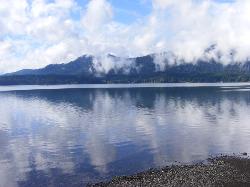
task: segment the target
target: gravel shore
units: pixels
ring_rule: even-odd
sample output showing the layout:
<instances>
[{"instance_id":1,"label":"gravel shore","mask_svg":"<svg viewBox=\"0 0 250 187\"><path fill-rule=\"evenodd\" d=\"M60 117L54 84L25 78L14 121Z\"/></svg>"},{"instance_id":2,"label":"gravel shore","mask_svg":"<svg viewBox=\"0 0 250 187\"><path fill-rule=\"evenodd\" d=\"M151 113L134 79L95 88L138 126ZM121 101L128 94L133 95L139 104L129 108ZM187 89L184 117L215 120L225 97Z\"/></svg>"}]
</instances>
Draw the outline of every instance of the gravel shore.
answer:
<instances>
[{"instance_id":1,"label":"gravel shore","mask_svg":"<svg viewBox=\"0 0 250 187\"><path fill-rule=\"evenodd\" d=\"M160 169L153 169L131 176L114 177L111 181L95 184L89 186L102 187L108 187L141 186L205 186L250 186L250 159L245 157L233 156L221 156L219 157L211 158L205 163L200 163L192 165L176 165L170 166Z\"/></svg>"}]
</instances>

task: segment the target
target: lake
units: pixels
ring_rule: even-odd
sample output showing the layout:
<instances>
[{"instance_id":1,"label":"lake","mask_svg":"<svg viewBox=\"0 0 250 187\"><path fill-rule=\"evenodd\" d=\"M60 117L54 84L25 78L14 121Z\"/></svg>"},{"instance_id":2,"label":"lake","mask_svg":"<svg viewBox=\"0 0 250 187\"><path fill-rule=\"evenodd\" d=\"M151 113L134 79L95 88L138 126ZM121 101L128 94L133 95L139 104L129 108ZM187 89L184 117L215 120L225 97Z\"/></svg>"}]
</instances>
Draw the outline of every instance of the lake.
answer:
<instances>
[{"instance_id":1,"label":"lake","mask_svg":"<svg viewBox=\"0 0 250 187\"><path fill-rule=\"evenodd\" d=\"M127 175L136 173L152 167L160 167L177 162L184 163L191 163L206 159L211 155L239 153L245 152L250 153L250 84L225 84L221 83L213 84L192 84L184 83L182 84L96 85L22 86L6 86L0 87L0 187L31 186L79 186L108 179L117 175Z\"/></svg>"}]
</instances>

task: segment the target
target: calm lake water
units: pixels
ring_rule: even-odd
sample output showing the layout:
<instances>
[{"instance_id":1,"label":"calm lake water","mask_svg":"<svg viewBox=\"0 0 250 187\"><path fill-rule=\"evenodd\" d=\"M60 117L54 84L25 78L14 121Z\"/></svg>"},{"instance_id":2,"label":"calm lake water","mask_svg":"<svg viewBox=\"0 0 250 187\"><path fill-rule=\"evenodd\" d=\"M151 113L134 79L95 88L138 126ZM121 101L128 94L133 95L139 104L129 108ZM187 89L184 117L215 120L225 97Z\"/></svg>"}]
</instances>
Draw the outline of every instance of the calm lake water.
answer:
<instances>
[{"instance_id":1,"label":"calm lake water","mask_svg":"<svg viewBox=\"0 0 250 187\"><path fill-rule=\"evenodd\" d=\"M228 154L246 152L250 153L250 84L143 84L141 85L82 85L60 86L16 86L0 87L0 187L31 186L76 186L107 179L113 176L132 174L153 167L160 167L178 161L184 163L189 163L205 159L211 155L223 153Z\"/></svg>"}]
</instances>

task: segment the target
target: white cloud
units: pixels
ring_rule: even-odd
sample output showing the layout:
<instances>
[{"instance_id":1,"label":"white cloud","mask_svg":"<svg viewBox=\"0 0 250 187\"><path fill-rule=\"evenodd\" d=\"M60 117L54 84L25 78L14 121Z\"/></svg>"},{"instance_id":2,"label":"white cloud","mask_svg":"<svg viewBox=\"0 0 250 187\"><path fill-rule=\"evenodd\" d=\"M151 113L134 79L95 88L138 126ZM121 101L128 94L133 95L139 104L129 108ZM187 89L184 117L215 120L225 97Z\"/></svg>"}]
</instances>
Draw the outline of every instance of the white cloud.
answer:
<instances>
[{"instance_id":1,"label":"white cloud","mask_svg":"<svg viewBox=\"0 0 250 187\"><path fill-rule=\"evenodd\" d=\"M116 72L122 68L123 69L123 73L129 73L131 67L134 67L134 60L131 59L119 58L114 57L109 54L110 55L105 55L99 56L94 58L93 63L94 67L97 72L102 74L103 73L108 73L110 69L112 69Z\"/></svg>"},{"instance_id":2,"label":"white cloud","mask_svg":"<svg viewBox=\"0 0 250 187\"><path fill-rule=\"evenodd\" d=\"M156 9L165 9L170 6L174 4L179 4L184 1L176 0L153 0L153 7ZM187 1L183 3L185 3L190 0L185 0Z\"/></svg>"},{"instance_id":3,"label":"white cloud","mask_svg":"<svg viewBox=\"0 0 250 187\"><path fill-rule=\"evenodd\" d=\"M143 18L139 18L130 24L125 24L117 21L114 9L108 0L92 0L86 5L79 4L74 0L56 0L52 1L44 0L21 0L17 1L13 0L6 1L0 0L0 25L1 29L0 38L0 73L13 71L24 68L37 68L52 63L60 63L67 62L84 54L103 55L109 53L113 53L119 56L134 56L157 52L172 51L178 56L188 61L192 61L202 56L206 48L213 44L217 44L215 52L223 55L220 60L224 63L230 63L231 59L229 55L232 49L236 50L235 60L242 61L249 57L250 51L250 1L246 0L238 0L228 3L222 3L212 0L152 0L152 9L151 13ZM164 60L161 55L161 61L157 63L162 69ZM103 67L111 67L105 63ZM210 54L210 56L215 56L215 54Z\"/></svg>"},{"instance_id":4,"label":"white cloud","mask_svg":"<svg viewBox=\"0 0 250 187\"><path fill-rule=\"evenodd\" d=\"M250 5L250 1L242 1L240 0L233 3L228 3L224 4L213 1L203 1L199 2L190 0L181 3L177 1L172 2L171 7L167 10L170 14L169 21L163 23L162 27L168 27L173 34L168 47L176 53L186 59L191 61L195 58L202 56L204 49L213 44L217 44L218 49L224 56L223 62L227 63L226 59L232 48L237 50L241 55L236 55L237 59L235 60L244 60L250 54L249 45L246 41L248 41L250 35L248 34L250 30L250 19L249 15ZM243 55L242 51L241 47L245 48L245 53Z\"/></svg>"},{"instance_id":5,"label":"white cloud","mask_svg":"<svg viewBox=\"0 0 250 187\"><path fill-rule=\"evenodd\" d=\"M24 29L24 27L23 27L27 22L28 21L27 14L27 10L28 4L26 0L18 0L20 1L8 0L10 1L1 0L0 3L0 21L1 31L0 36L3 34L18 34L23 33Z\"/></svg>"},{"instance_id":6,"label":"white cloud","mask_svg":"<svg viewBox=\"0 0 250 187\"><path fill-rule=\"evenodd\" d=\"M102 31L102 26L106 24L111 21L113 16L113 12L111 4L109 3L105 0L93 0L88 3L84 16L83 14L82 22L85 29L86 30L90 32L96 32L96 31L100 32L101 29Z\"/></svg>"}]
</instances>

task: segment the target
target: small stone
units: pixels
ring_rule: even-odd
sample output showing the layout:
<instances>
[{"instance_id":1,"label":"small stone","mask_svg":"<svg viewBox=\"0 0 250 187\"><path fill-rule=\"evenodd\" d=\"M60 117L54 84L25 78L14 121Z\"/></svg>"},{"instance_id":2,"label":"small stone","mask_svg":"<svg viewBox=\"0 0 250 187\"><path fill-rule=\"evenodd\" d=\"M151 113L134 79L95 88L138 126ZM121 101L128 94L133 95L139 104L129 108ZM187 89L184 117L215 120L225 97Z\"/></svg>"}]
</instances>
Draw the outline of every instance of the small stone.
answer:
<instances>
[{"instance_id":1,"label":"small stone","mask_svg":"<svg viewBox=\"0 0 250 187\"><path fill-rule=\"evenodd\" d=\"M244 156L247 156L247 153L245 152L241 154Z\"/></svg>"}]
</instances>

